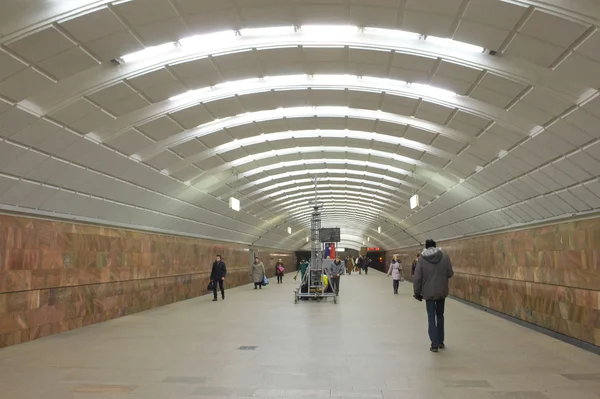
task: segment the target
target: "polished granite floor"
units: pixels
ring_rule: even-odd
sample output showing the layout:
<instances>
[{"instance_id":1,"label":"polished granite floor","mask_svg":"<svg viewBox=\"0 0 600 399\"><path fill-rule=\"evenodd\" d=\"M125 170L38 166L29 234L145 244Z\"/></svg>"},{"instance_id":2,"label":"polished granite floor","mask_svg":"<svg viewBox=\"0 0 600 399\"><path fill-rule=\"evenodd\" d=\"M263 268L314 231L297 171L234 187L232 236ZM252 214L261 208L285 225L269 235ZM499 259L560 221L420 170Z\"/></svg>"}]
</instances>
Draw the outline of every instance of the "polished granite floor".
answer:
<instances>
[{"instance_id":1,"label":"polished granite floor","mask_svg":"<svg viewBox=\"0 0 600 399\"><path fill-rule=\"evenodd\" d=\"M0 350L0 398L5 399L32 399L100 398L127 399L291 398L508 399L600 399L600 357L452 300L447 305L447 349L439 354L429 353L424 305L412 300L410 284L402 283L400 295L392 295L391 281L374 271L370 275L343 276L339 304L310 302L294 305L291 275L286 276L283 286L272 283L263 290L255 291L248 286L228 291L226 301L211 302L211 296L196 299Z\"/></svg>"}]
</instances>

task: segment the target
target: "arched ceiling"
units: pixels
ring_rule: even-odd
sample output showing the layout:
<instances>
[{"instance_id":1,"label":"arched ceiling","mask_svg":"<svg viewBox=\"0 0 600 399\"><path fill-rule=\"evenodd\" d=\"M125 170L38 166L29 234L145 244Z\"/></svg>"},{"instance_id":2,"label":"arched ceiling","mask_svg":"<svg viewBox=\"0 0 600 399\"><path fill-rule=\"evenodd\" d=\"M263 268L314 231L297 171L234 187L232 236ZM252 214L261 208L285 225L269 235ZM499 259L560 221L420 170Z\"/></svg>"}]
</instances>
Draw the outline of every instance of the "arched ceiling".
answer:
<instances>
[{"instance_id":1,"label":"arched ceiling","mask_svg":"<svg viewBox=\"0 0 600 399\"><path fill-rule=\"evenodd\" d=\"M356 248L366 245L394 248L422 242L428 237L446 239L600 210L600 98L600 4L590 0L171 0L93 1L4 0L0 4L0 205L1 209L288 249L304 248L314 194L324 206L323 225L342 228L342 247ZM242 200L239 213L228 208L231 195ZM410 210L409 197L418 192L422 207Z\"/></svg>"}]
</instances>

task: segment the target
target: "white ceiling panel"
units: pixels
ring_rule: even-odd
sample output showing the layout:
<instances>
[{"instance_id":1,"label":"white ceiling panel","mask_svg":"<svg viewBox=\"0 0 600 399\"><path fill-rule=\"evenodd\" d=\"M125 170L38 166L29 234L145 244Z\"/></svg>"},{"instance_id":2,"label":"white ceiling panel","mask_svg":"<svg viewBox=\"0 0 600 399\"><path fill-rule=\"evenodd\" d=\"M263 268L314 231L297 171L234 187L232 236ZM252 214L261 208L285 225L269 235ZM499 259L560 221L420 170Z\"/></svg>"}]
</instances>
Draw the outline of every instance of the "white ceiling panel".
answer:
<instances>
[{"instance_id":1,"label":"white ceiling panel","mask_svg":"<svg viewBox=\"0 0 600 399\"><path fill-rule=\"evenodd\" d=\"M293 0L204 0L130 0L83 10L62 2L55 16L47 3L31 9L0 4L5 42L0 54L0 136L10 141L0 141L0 171L6 174L82 191L78 194L0 177L0 202L5 205L19 205L73 216L98 218L106 223L123 222L172 231L290 249L302 246L273 223L288 213L247 204L241 212L232 212L221 198L230 194L232 172L249 174L239 178L245 194L277 183L291 189L315 174L297 174L305 170L347 178L357 192L372 193L363 182L380 182L410 193L410 187L395 182L404 176L364 165L367 161L388 164L393 155L409 158L389 165L410 171L415 163L443 169L438 182L429 181L418 191L425 206L413 211L406 204L395 212L393 221L420 237L451 237L600 209L600 146L598 140L600 69L600 36L588 25L594 20L571 3L550 9L547 2L509 2L493 0ZM428 144L457 156L450 160L396 144L352 139L319 137L319 129L371 131ZM286 118L285 107L320 107L324 115L328 105L396 114L401 124L362 119L360 115ZM315 130L317 137L231 145L227 151L194 164L182 160L219 145L289 130ZM351 208L343 201L324 200L350 232L360 237L379 222L353 223L343 217ZM395 226L378 244L386 249L415 244L413 239ZM331 74L332 85L307 90L293 75ZM233 127L220 126L213 132L198 127L199 140L186 131L231 115L246 121ZM470 145L428 132L441 128L424 122L445 126L473 139ZM262 93L260 76L277 76L283 87ZM275 150L272 156L231 168L240 158ZM273 112L273 120L253 123L246 112ZM306 152L305 146L348 147L351 151ZM372 28L401 29L426 36L397 35ZM223 33L199 38L195 48L183 38L218 31ZM306 219L291 218L294 231L306 227ZM140 208L90 198L90 194L128 203ZM355 75L363 76L360 83L369 89L357 92ZM368 196L357 194L353 199L368 206ZM326 25L321 34L305 25ZM498 51L492 55L468 44ZM359 154L364 150L380 151L383 155ZM182 183L197 177L193 189ZM338 25L366 26L363 31ZM395 43L392 53L385 41ZM546 130L533 134L550 121ZM159 172L167 168L173 177ZM275 175L273 182L260 180ZM409 85L384 79L408 81Z\"/></svg>"}]
</instances>

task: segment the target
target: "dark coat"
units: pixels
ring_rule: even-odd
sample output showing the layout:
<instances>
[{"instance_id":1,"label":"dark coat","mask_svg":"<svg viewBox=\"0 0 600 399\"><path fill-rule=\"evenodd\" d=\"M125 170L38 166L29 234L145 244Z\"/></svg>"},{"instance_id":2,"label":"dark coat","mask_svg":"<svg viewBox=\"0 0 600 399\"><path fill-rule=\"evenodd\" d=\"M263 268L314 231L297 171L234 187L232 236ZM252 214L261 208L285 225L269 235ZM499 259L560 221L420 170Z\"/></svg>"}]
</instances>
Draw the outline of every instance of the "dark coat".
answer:
<instances>
[{"instance_id":1,"label":"dark coat","mask_svg":"<svg viewBox=\"0 0 600 399\"><path fill-rule=\"evenodd\" d=\"M226 277L227 272L226 268L226 264L222 261L218 262L216 260L213 264L211 273L210 278L212 280L220 280L225 277Z\"/></svg>"},{"instance_id":2,"label":"dark coat","mask_svg":"<svg viewBox=\"0 0 600 399\"><path fill-rule=\"evenodd\" d=\"M454 274L451 261L448 255L443 251L437 248L428 248L422 252L416 267L413 284L415 297L421 296L426 300L439 300L447 297L449 293L449 280Z\"/></svg>"}]
</instances>

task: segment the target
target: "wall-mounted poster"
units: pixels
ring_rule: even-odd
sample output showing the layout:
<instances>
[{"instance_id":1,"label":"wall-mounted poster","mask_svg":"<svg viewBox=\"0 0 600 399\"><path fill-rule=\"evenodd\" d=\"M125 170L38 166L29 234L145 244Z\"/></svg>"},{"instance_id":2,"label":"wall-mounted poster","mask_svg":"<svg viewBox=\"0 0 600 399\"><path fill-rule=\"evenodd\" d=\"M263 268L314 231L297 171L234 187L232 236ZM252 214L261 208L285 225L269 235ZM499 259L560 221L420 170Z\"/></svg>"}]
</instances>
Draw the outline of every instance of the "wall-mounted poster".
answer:
<instances>
[{"instance_id":1,"label":"wall-mounted poster","mask_svg":"<svg viewBox=\"0 0 600 399\"><path fill-rule=\"evenodd\" d=\"M335 259L336 253L336 244L334 243L325 243L325 259Z\"/></svg>"}]
</instances>

